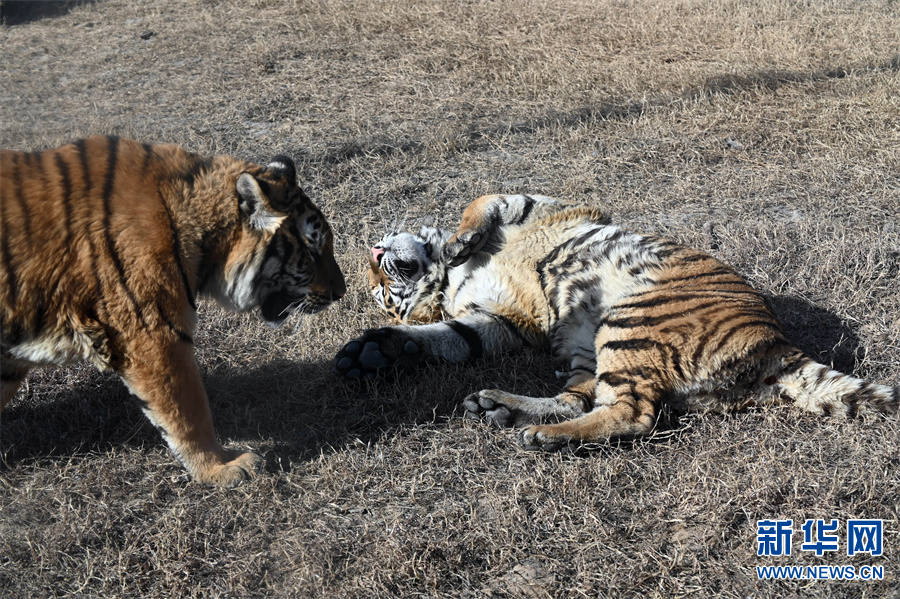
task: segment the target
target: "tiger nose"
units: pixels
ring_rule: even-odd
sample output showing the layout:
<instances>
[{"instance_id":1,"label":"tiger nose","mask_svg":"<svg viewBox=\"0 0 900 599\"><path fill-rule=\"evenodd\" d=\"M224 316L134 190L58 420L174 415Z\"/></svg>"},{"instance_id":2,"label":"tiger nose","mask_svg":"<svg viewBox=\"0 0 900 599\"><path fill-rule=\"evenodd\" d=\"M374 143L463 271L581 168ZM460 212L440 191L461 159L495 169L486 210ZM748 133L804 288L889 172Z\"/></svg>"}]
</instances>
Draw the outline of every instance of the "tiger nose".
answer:
<instances>
[{"instance_id":1,"label":"tiger nose","mask_svg":"<svg viewBox=\"0 0 900 599\"><path fill-rule=\"evenodd\" d=\"M382 256L383 256L385 252L384 248L378 247L377 246L371 248L372 257L375 262L380 264L380 260Z\"/></svg>"},{"instance_id":2,"label":"tiger nose","mask_svg":"<svg viewBox=\"0 0 900 599\"><path fill-rule=\"evenodd\" d=\"M334 282L331 291L331 295L332 301L337 301L341 299L345 295L346 291L346 287L344 278L342 273L338 273L338 280Z\"/></svg>"}]
</instances>

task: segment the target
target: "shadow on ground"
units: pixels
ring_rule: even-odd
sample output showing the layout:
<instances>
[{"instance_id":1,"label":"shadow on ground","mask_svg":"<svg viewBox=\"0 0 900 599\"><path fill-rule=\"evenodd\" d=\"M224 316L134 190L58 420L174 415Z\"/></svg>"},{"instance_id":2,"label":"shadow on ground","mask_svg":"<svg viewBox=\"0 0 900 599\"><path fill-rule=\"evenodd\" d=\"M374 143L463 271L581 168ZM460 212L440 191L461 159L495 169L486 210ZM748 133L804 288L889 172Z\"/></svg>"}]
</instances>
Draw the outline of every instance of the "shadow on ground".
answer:
<instances>
[{"instance_id":1,"label":"shadow on ground","mask_svg":"<svg viewBox=\"0 0 900 599\"><path fill-rule=\"evenodd\" d=\"M68 13L73 7L84 4L89 4L100 0L3 0L0 4L0 23L10 26L20 25L46 18L57 17Z\"/></svg>"},{"instance_id":2,"label":"shadow on ground","mask_svg":"<svg viewBox=\"0 0 900 599\"><path fill-rule=\"evenodd\" d=\"M269 455L269 468L288 469L290 464L354 443L375 441L390 431L407 426L446 420L455 412L462 397L481 388L494 387L528 395L552 394L560 383L555 378L548 358L525 354L468 366L433 365L413 376L387 377L367 386L342 382L331 373L331 361L302 363L278 360L240 370L213 370L204 376L218 436L228 444L230 440ZM117 377L77 366L84 371L73 386L65 384L65 374L57 370L44 376L49 379L32 386L26 397L14 400L0 418L0 470L22 460L103 451L118 445L150 445L164 443ZM811 357L844 372L853 372L861 351L857 335L838 317L799 298L782 296L768 298L793 342ZM678 415L664 415L659 430L678 428Z\"/></svg>"},{"instance_id":3,"label":"shadow on ground","mask_svg":"<svg viewBox=\"0 0 900 599\"><path fill-rule=\"evenodd\" d=\"M854 372L863 355L859 339L853 329L832 312L818 307L800 298L789 296L768 296L767 299L781 322L788 339L810 357L839 371L850 374Z\"/></svg>"}]
</instances>

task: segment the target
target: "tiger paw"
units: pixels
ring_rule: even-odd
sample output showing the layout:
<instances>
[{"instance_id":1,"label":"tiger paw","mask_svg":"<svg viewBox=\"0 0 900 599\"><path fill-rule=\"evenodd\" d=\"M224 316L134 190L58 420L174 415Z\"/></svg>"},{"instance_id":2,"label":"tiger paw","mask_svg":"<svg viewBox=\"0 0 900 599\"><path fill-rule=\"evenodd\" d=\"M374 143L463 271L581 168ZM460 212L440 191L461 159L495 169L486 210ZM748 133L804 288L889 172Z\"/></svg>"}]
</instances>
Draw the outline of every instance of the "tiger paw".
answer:
<instances>
[{"instance_id":1,"label":"tiger paw","mask_svg":"<svg viewBox=\"0 0 900 599\"><path fill-rule=\"evenodd\" d=\"M443 260L447 262L452 266L458 266L468 260L472 254L477 253L483 246L487 237L477 230L472 231L467 231L456 235L444 245L441 252Z\"/></svg>"},{"instance_id":2,"label":"tiger paw","mask_svg":"<svg viewBox=\"0 0 900 599\"><path fill-rule=\"evenodd\" d=\"M518 436L519 443L526 451L564 452L566 453L574 451L577 447L577 443L571 436L553 431L553 425L545 426L531 426L522 430Z\"/></svg>"},{"instance_id":3,"label":"tiger paw","mask_svg":"<svg viewBox=\"0 0 900 599\"><path fill-rule=\"evenodd\" d=\"M346 379L373 379L376 374L396 365L417 363L424 359L424 353L419 345L403 333L391 327L367 331L364 335L349 342L338 353L335 359L335 373Z\"/></svg>"},{"instance_id":4,"label":"tiger paw","mask_svg":"<svg viewBox=\"0 0 900 599\"><path fill-rule=\"evenodd\" d=\"M488 422L500 428L505 428L514 426L514 417L512 412L504 405L495 400L504 392L493 390L484 390L467 396L463 401L463 405L466 410L466 416L475 419L484 419Z\"/></svg>"},{"instance_id":5,"label":"tiger paw","mask_svg":"<svg viewBox=\"0 0 900 599\"><path fill-rule=\"evenodd\" d=\"M233 488L250 479L261 471L265 463L265 459L254 453L250 452L228 451L227 455L230 461L193 472L194 479L200 483L229 488Z\"/></svg>"}]
</instances>

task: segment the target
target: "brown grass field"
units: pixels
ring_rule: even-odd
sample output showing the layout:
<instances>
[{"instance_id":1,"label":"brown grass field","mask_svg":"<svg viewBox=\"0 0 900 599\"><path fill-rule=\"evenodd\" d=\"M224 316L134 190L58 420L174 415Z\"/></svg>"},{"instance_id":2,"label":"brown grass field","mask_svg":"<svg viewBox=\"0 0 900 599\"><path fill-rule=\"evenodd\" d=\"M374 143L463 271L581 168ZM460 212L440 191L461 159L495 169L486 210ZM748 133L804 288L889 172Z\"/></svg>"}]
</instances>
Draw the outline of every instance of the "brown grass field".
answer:
<instances>
[{"instance_id":1,"label":"brown grass field","mask_svg":"<svg viewBox=\"0 0 900 599\"><path fill-rule=\"evenodd\" d=\"M361 391L336 379L330 368L335 351L365 328L385 323L364 289L366 250L394 222L456 224L463 207L481 193L533 192L604 206L624 226L704 248L734 266L770 298L792 339L815 358L863 378L897 385L900 377L900 3L894 0L502 0L486 1L414 0L103 0L93 3L4 3L0 39L0 147L26 150L52 147L90 134L107 133L263 161L280 152L295 157L303 186L330 218L350 292L318 317L295 317L273 332L255 314L235 315L203 301L196 344L219 436L227 446L253 448L267 457L267 472L234 490L211 489L191 482L118 379L83 365L35 371L0 420L0 597L332 597L900 597L900 418L840 421L775 407L727 415L669 414L653 438L566 457L521 451L512 432L464 419L458 403L467 393L490 386L527 394L556 393L553 360L533 352L468 366L436 366ZM884 520L884 555L815 554L800 551L800 524L807 518ZM882 581L758 581L756 565L882 565ZM791 557L756 557L757 520L791 518L795 524Z\"/></svg>"}]
</instances>

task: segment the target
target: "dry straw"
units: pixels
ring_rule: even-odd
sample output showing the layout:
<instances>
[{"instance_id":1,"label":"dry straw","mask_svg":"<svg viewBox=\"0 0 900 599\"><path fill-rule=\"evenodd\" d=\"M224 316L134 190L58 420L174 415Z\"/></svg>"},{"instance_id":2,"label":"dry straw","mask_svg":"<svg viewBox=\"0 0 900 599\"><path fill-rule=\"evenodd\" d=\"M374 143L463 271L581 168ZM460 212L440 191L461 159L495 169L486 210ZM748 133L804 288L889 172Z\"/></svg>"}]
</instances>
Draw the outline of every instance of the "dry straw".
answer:
<instances>
[{"instance_id":1,"label":"dry straw","mask_svg":"<svg viewBox=\"0 0 900 599\"><path fill-rule=\"evenodd\" d=\"M332 377L330 359L345 340L382 321L363 286L366 249L391 222L455 224L464 205L481 193L531 191L605 206L620 224L697 245L734 265L771 298L794 341L818 359L872 380L900 383L900 76L900 11L890 1L498 0L493 2L201 0L160 2L67 2L49 15L40 7L3 2L0 138L3 147L37 150L92 133L112 133L262 161L281 152L296 158L303 184L332 220L350 293L317 318L294 319L273 333L251 315L235 316L203 302L196 344L219 433L226 445L255 448L268 455L268 473L233 491L214 490L191 483L118 381L84 366L35 372L0 421L0 595L7 597L612 597L885 596L897 588L900 571L900 425L896 419L840 422L775 409L730 415L669 416L654 440L566 457L523 453L510 433L463 419L456 405L465 394L488 385L534 395L557 388L551 359L531 353L466 367L437 366L359 391ZM885 582L765 582L756 580L756 520L767 518L883 518L885 556L851 562L884 564ZM845 564L847 556L797 557L790 563Z\"/></svg>"}]
</instances>

